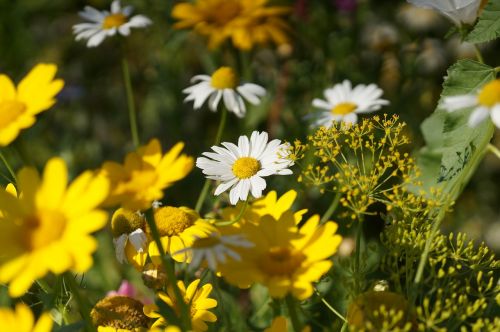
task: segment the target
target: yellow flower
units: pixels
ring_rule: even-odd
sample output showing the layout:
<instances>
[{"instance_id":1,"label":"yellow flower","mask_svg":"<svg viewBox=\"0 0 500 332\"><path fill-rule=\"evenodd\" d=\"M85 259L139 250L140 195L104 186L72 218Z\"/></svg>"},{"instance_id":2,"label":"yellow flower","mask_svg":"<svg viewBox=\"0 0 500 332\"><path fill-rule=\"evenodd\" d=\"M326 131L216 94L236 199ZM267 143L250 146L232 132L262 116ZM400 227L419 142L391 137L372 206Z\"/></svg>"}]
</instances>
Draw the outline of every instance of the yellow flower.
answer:
<instances>
[{"instance_id":1,"label":"yellow flower","mask_svg":"<svg viewBox=\"0 0 500 332\"><path fill-rule=\"evenodd\" d=\"M148 331L147 327L150 325L150 319L143 313L143 303L131 297L116 295L118 296L109 296L102 299L93 307L90 314L93 324L98 327L98 332L111 332L144 331Z\"/></svg>"},{"instance_id":2,"label":"yellow flower","mask_svg":"<svg viewBox=\"0 0 500 332\"><path fill-rule=\"evenodd\" d=\"M213 226L199 217L195 210L185 207L178 207L166 206L155 209L154 214L154 219L160 235L162 245L164 250L171 255L173 259L179 262L190 262L192 257L192 252L182 250L191 246L196 238L207 237L213 230ZM155 242L153 240L149 245L149 254L153 262L157 265L161 265L160 252ZM150 233L149 226L146 230Z\"/></svg>"},{"instance_id":3,"label":"yellow flower","mask_svg":"<svg viewBox=\"0 0 500 332\"><path fill-rule=\"evenodd\" d=\"M248 240L254 243L255 247L238 249L242 259L238 261L233 260L221 265L220 269L226 280L242 288L248 287L255 282L260 283L267 287L271 296L277 298L282 298L290 293L301 301L310 297L313 292L312 283L317 281L331 268L332 262L328 258L335 253L342 239L340 235L336 235L337 223L329 222L319 226L319 216L313 216L298 230L293 213L284 213L278 220L270 215L263 216L258 224L247 223L241 228Z\"/></svg>"},{"instance_id":4,"label":"yellow flower","mask_svg":"<svg viewBox=\"0 0 500 332\"><path fill-rule=\"evenodd\" d=\"M247 207L240 221L233 225L237 227L247 222L258 224L261 218L265 215L270 215L276 219L280 219L283 214L291 210L294 202L297 196L297 192L294 190L290 190L278 198L276 190L269 192L266 196L256 200ZM245 202L240 202L234 207L225 208L222 212L223 220L234 220L239 214L244 207ZM293 215L297 224L301 221L302 217L308 210L304 209L297 212Z\"/></svg>"},{"instance_id":5,"label":"yellow flower","mask_svg":"<svg viewBox=\"0 0 500 332\"><path fill-rule=\"evenodd\" d=\"M177 284L184 299L185 303L189 305L189 309L191 317L192 330L195 332L205 331L209 328L205 322L213 322L217 321L217 317L213 313L207 310L217 306L217 300L208 297L213 288L211 284L206 284L199 288L200 279L196 279L186 288L183 281L178 281ZM154 304L144 306L144 312L148 317L157 319L152 326L152 328L165 326L167 322L159 313L159 308ZM162 292L158 293L158 297L166 304L179 314L179 309L176 302L176 298L174 294L173 290L170 286L166 293Z\"/></svg>"},{"instance_id":6,"label":"yellow flower","mask_svg":"<svg viewBox=\"0 0 500 332\"><path fill-rule=\"evenodd\" d=\"M271 42L279 45L288 43L286 32L290 28L281 16L287 14L291 11L289 7L278 6L266 7L268 0L197 0L194 4L186 3L177 4L172 11L172 16L180 21L173 26L178 29L192 28L198 33L209 38L209 48L216 48L227 39L231 39L235 47L244 50L249 50L256 44L265 44Z\"/></svg>"},{"instance_id":7,"label":"yellow flower","mask_svg":"<svg viewBox=\"0 0 500 332\"><path fill-rule=\"evenodd\" d=\"M181 141L163 156L160 142L156 139L152 139L147 145L140 148L135 152L129 153L126 157L123 165L115 162L105 162L101 172L111 180L111 194L106 203L108 205L115 205L120 203L123 207L132 210L148 209L154 200L160 200L163 196L163 189L171 186L175 182L185 177L193 167L193 159L183 154L179 155L184 145Z\"/></svg>"},{"instance_id":8,"label":"yellow flower","mask_svg":"<svg viewBox=\"0 0 500 332\"><path fill-rule=\"evenodd\" d=\"M23 303L18 303L13 311L9 308L0 308L0 331L32 332L47 332L51 331L53 323L49 314L50 313L43 313L35 324L35 322L33 314L27 305Z\"/></svg>"},{"instance_id":9,"label":"yellow flower","mask_svg":"<svg viewBox=\"0 0 500 332\"><path fill-rule=\"evenodd\" d=\"M11 143L18 135L21 130L32 126L35 122L35 115L48 109L55 103L55 96L62 88L64 83L61 79L53 80L57 70L57 66L53 64L37 64L18 85L17 89L10 78L4 74L0 75L0 146L5 146Z\"/></svg>"},{"instance_id":10,"label":"yellow flower","mask_svg":"<svg viewBox=\"0 0 500 332\"><path fill-rule=\"evenodd\" d=\"M274 318L272 322L270 327L265 329L264 332L287 332L289 331L288 327L289 325L285 316L279 316L275 318ZM311 330L309 326L305 326L301 331L302 332L310 332Z\"/></svg>"},{"instance_id":11,"label":"yellow flower","mask_svg":"<svg viewBox=\"0 0 500 332\"><path fill-rule=\"evenodd\" d=\"M46 165L42 180L34 168L23 168L18 175L18 183L21 196L18 198L4 190L0 190L0 209L4 215L0 219L0 283L10 283L9 294L15 297L23 295L35 279L45 276L50 271L58 275L70 269L81 274L92 266L92 254L97 246L97 242L90 234L102 228L106 224L107 214L97 208L106 199L109 189L109 183L106 178L94 175L90 170L82 174L68 186L68 176L65 162L59 158L52 158Z\"/></svg>"}]
</instances>

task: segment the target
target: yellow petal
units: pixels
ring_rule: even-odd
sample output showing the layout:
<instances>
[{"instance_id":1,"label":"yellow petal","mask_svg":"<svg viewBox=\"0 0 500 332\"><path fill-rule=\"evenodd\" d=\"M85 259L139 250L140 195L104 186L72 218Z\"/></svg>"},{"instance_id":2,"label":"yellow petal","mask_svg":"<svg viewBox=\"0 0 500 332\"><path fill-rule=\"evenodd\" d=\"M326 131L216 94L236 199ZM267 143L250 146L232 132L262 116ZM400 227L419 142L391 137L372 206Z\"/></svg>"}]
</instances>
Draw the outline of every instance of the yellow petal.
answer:
<instances>
[{"instance_id":1,"label":"yellow petal","mask_svg":"<svg viewBox=\"0 0 500 332\"><path fill-rule=\"evenodd\" d=\"M36 195L36 203L37 207L41 207L53 210L59 209L65 193L68 180L67 168L63 159L56 157L49 160L46 165L44 170L42 183Z\"/></svg>"}]
</instances>

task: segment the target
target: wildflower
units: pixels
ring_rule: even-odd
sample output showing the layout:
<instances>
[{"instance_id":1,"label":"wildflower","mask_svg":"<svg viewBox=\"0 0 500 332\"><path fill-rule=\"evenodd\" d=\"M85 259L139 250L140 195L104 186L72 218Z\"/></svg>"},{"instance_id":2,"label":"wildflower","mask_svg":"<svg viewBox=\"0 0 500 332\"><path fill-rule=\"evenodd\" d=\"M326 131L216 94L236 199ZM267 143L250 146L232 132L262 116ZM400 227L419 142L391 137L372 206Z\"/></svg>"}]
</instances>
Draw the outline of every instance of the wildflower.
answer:
<instances>
[{"instance_id":1,"label":"wildflower","mask_svg":"<svg viewBox=\"0 0 500 332\"><path fill-rule=\"evenodd\" d=\"M181 251L187 247L192 246L193 242L196 237L205 237L213 230L212 226L201 218L196 211L186 207L179 207L165 206L154 210L154 220L159 232L163 249L172 256L173 259L179 262L191 262L191 252ZM153 240L149 245L149 254L151 258L156 265L161 265L160 252L156 244ZM150 232L149 227L147 227L148 234Z\"/></svg>"},{"instance_id":2,"label":"wildflower","mask_svg":"<svg viewBox=\"0 0 500 332\"><path fill-rule=\"evenodd\" d=\"M218 319L213 313L208 310L217 306L217 300L208 297L213 288L211 284L206 284L199 288L200 279L196 279L186 288L183 281L177 281L178 286L186 304L188 304L191 317L192 330L195 332L200 332L205 331L209 328L205 322L214 322ZM148 317L156 319L151 328L166 326L165 318L159 314L159 308L154 304L144 306L144 312ZM179 314L180 309L178 306L172 287L168 287L166 293L160 291L158 294L159 299Z\"/></svg>"},{"instance_id":3,"label":"wildflower","mask_svg":"<svg viewBox=\"0 0 500 332\"><path fill-rule=\"evenodd\" d=\"M183 90L183 93L188 94L184 101L194 101L194 110L199 109L208 98L208 104L210 109L215 112L222 98L227 110L234 113L241 118L245 116L246 112L246 108L243 98L254 105L260 104L260 98L266 94L266 90L262 87L256 84L250 83L244 83L240 85L239 78L233 69L229 67L221 67L214 72L211 76L205 75L196 75L190 81L195 84Z\"/></svg>"},{"instance_id":4,"label":"wildflower","mask_svg":"<svg viewBox=\"0 0 500 332\"><path fill-rule=\"evenodd\" d=\"M0 331L36 332L50 332L52 329L53 323L49 313L43 313L37 321L35 324L35 322L33 314L27 305L23 303L18 303L14 310L7 308L0 308Z\"/></svg>"},{"instance_id":5,"label":"wildflower","mask_svg":"<svg viewBox=\"0 0 500 332\"><path fill-rule=\"evenodd\" d=\"M444 98L442 106L445 109L449 112L453 112L457 110L473 107L475 107L469 118L468 123L470 127L474 127L481 123L489 116L495 125L500 129L500 79L496 79L483 86L477 93L473 94L452 96Z\"/></svg>"},{"instance_id":6,"label":"wildflower","mask_svg":"<svg viewBox=\"0 0 500 332\"><path fill-rule=\"evenodd\" d=\"M103 298L94 306L90 313L93 324L97 327L99 332L116 331L128 331L147 330L151 320L143 313L143 303L131 297L118 295Z\"/></svg>"},{"instance_id":7,"label":"wildflower","mask_svg":"<svg viewBox=\"0 0 500 332\"><path fill-rule=\"evenodd\" d=\"M146 27L152 23L150 19L143 15L137 15L129 17L132 13L133 7L129 6L122 8L119 0L114 0L111 5L111 11L100 11L90 6L86 6L83 11L78 15L91 22L77 24L73 27L73 31L76 36L77 41L87 38L87 47L97 47L107 37L114 36L117 32L123 36L129 36L131 28L142 28Z\"/></svg>"},{"instance_id":8,"label":"wildflower","mask_svg":"<svg viewBox=\"0 0 500 332\"><path fill-rule=\"evenodd\" d=\"M181 3L176 5L171 13L173 17L179 20L173 27L177 29L193 28L199 34L208 37L208 48L216 48L227 39L230 38L235 47L242 50L249 50L256 44L266 44L271 41L278 45L289 43L286 31L290 29L287 24L280 16L287 14L291 11L289 7L276 6L266 7L267 0L256 1L236 0L229 1L225 0L198 0L194 3Z\"/></svg>"},{"instance_id":9,"label":"wildflower","mask_svg":"<svg viewBox=\"0 0 500 332\"><path fill-rule=\"evenodd\" d=\"M469 24L473 24L478 17L479 13L486 4L488 0L416 0L408 0L408 2L416 6L421 7L434 9L452 20L456 25Z\"/></svg>"},{"instance_id":10,"label":"wildflower","mask_svg":"<svg viewBox=\"0 0 500 332\"><path fill-rule=\"evenodd\" d=\"M118 262L123 263L129 262L133 264L135 268L139 270L146 264L147 254L148 239L145 232L144 232L146 224L144 216L139 212L135 212L121 208L116 210L112 217L111 228L113 235L113 242L115 247L115 251Z\"/></svg>"},{"instance_id":11,"label":"wildflower","mask_svg":"<svg viewBox=\"0 0 500 332\"><path fill-rule=\"evenodd\" d=\"M283 144L277 139L268 142L268 134L265 132L260 133L254 130L249 140L246 136L239 136L238 146L232 143L226 142L221 143L224 147L213 146L212 150L216 152L206 152L202 154L209 158L201 157L197 158L196 164L209 179L221 181L222 183L216 188L215 193L216 197L230 188L230 202L234 205L240 200L246 200L250 191L254 198L261 198L262 192L266 187L266 181L262 178L272 175L288 175L293 173L287 168L294 163L285 158L287 144Z\"/></svg>"},{"instance_id":12,"label":"wildflower","mask_svg":"<svg viewBox=\"0 0 500 332\"><path fill-rule=\"evenodd\" d=\"M78 177L67 187L68 178L65 162L59 158L52 158L46 165L42 180L33 168L23 168L18 175L19 190L22 194L19 199L0 189L0 209L4 213L0 220L0 251L2 255L0 259L0 282L5 283L10 282L9 295L16 297L23 295L35 279L45 276L49 272L60 274L70 269L81 274L92 266L92 254L97 246L97 242L90 234L105 226L107 218L106 212L97 209L107 196L109 189L108 180L89 171L85 172Z\"/></svg>"},{"instance_id":13,"label":"wildflower","mask_svg":"<svg viewBox=\"0 0 500 332\"><path fill-rule=\"evenodd\" d=\"M289 331L288 326L291 326L287 321L286 317L282 316L279 316L274 318L272 322L270 327L265 329L264 332L287 332ZM310 332L311 330L309 326L305 326L301 331L302 332Z\"/></svg>"},{"instance_id":14,"label":"wildflower","mask_svg":"<svg viewBox=\"0 0 500 332\"><path fill-rule=\"evenodd\" d=\"M163 198L163 189L171 186L175 182L183 178L189 173L193 166L193 159L185 154L179 154L185 145L181 142L177 143L170 151L163 155L160 142L156 139L152 139L147 145L139 148L136 152L132 152L127 155L123 165L115 162L106 162L102 167L101 173L111 180L111 192L110 196L106 202L107 205L112 205L121 204L124 208L132 210L146 209L150 207L153 201Z\"/></svg>"},{"instance_id":15,"label":"wildflower","mask_svg":"<svg viewBox=\"0 0 500 332\"><path fill-rule=\"evenodd\" d=\"M343 83L335 85L331 88L324 90L324 96L327 100L313 99L313 106L322 109L316 116L314 126L324 126L328 128L335 122L357 123L358 118L358 114L370 113L379 110L382 106L390 104L387 100L381 99L383 91L374 84L366 85L362 84L357 86L353 89L350 81L346 80Z\"/></svg>"},{"instance_id":16,"label":"wildflower","mask_svg":"<svg viewBox=\"0 0 500 332\"><path fill-rule=\"evenodd\" d=\"M21 130L32 126L36 122L35 115L50 108L56 102L55 97L63 87L64 83L61 79L54 79L57 70L57 66L53 64L44 64L43 63L35 66L21 81L16 88L11 80L8 76L1 74L0 77L0 146L6 146L12 142L19 134Z\"/></svg>"},{"instance_id":17,"label":"wildflower","mask_svg":"<svg viewBox=\"0 0 500 332\"><path fill-rule=\"evenodd\" d=\"M258 224L246 223L242 228L242 232L247 236L248 240L254 243L254 247L239 250L242 260L238 261L231 261L221 266L222 276L231 283L243 287L247 287L256 282L260 283L267 287L271 296L275 298L283 298L289 293L300 300L305 300L313 294L313 288L312 283L317 281L332 267L332 261L327 259L335 253L342 240L341 236L336 234L337 224L329 221L319 226L320 217L316 215L307 220L300 230L296 225L295 219L292 213L285 213L278 220L269 215L263 216Z\"/></svg>"}]
</instances>

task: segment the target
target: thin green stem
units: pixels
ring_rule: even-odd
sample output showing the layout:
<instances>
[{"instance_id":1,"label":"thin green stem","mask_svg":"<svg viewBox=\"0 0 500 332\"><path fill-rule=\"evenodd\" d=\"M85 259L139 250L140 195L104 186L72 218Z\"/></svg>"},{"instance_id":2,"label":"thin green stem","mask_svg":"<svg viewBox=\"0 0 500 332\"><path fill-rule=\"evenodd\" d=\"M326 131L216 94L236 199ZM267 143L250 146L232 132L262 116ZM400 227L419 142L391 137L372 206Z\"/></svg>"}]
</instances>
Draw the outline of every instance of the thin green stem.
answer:
<instances>
[{"instance_id":1,"label":"thin green stem","mask_svg":"<svg viewBox=\"0 0 500 332\"><path fill-rule=\"evenodd\" d=\"M80 313L86 324L86 330L92 332L96 331L96 329L92 322L90 314L91 306L87 299L80 294L80 290L72 273L66 271L64 278L67 283L68 284L72 294L78 304L79 309Z\"/></svg>"},{"instance_id":2,"label":"thin green stem","mask_svg":"<svg viewBox=\"0 0 500 332\"><path fill-rule=\"evenodd\" d=\"M125 56L122 61L123 77L124 82L125 86L127 101L129 116L130 128L133 142L135 147L139 147L140 143L137 124L137 117L133 92L130 74L128 62Z\"/></svg>"},{"instance_id":3,"label":"thin green stem","mask_svg":"<svg viewBox=\"0 0 500 332\"><path fill-rule=\"evenodd\" d=\"M341 328L340 332L344 332L347 331L348 327L348 323L346 322L345 321Z\"/></svg>"},{"instance_id":4,"label":"thin green stem","mask_svg":"<svg viewBox=\"0 0 500 332\"><path fill-rule=\"evenodd\" d=\"M489 151L493 153L496 157L500 159L500 150L493 145L492 144L488 144L487 148L488 150Z\"/></svg>"},{"instance_id":5,"label":"thin green stem","mask_svg":"<svg viewBox=\"0 0 500 332\"><path fill-rule=\"evenodd\" d=\"M244 214L248 206L248 201L249 200L245 201L243 206L238 215L234 219L225 221L218 221L214 224L219 227L224 226L230 226L240 221Z\"/></svg>"},{"instance_id":6,"label":"thin green stem","mask_svg":"<svg viewBox=\"0 0 500 332\"><path fill-rule=\"evenodd\" d=\"M360 271L361 269L361 241L363 230L362 225L363 227L363 219L364 218L360 217L357 224L356 234L355 261L355 266L356 276L355 280L356 290L356 294L358 294L362 292L359 280L361 277Z\"/></svg>"},{"instance_id":7,"label":"thin green stem","mask_svg":"<svg viewBox=\"0 0 500 332\"><path fill-rule=\"evenodd\" d=\"M342 196L343 195L339 192L338 191L335 195L333 200L325 213L322 217L320 221L320 224L327 222L336 210L340 201L340 199Z\"/></svg>"},{"instance_id":8,"label":"thin green stem","mask_svg":"<svg viewBox=\"0 0 500 332\"><path fill-rule=\"evenodd\" d=\"M481 63L484 64L484 59L480 50L477 45L474 44L474 48L477 60Z\"/></svg>"},{"instance_id":9,"label":"thin green stem","mask_svg":"<svg viewBox=\"0 0 500 332\"><path fill-rule=\"evenodd\" d=\"M9 173L16 184L17 184L17 179L16 175L11 166L1 151L0 152L0 158L4 164Z\"/></svg>"},{"instance_id":10,"label":"thin green stem","mask_svg":"<svg viewBox=\"0 0 500 332\"><path fill-rule=\"evenodd\" d=\"M183 331L189 331L191 327L191 322L189 308L185 302L183 297L177 284L176 279L173 261L166 256L161 240L159 232L155 222L152 210L150 210L146 219L146 221L151 231L154 240L157 246L160 253L160 257L162 264L166 270L167 276L167 288L170 285L173 289L176 300L176 305L180 306L181 319L183 327Z\"/></svg>"},{"instance_id":11,"label":"thin green stem","mask_svg":"<svg viewBox=\"0 0 500 332\"><path fill-rule=\"evenodd\" d=\"M338 317L345 323L346 322L347 322L346 318L339 313L334 307L327 302L317 289L315 289L315 292L320 298L324 305Z\"/></svg>"},{"instance_id":12,"label":"thin green stem","mask_svg":"<svg viewBox=\"0 0 500 332\"><path fill-rule=\"evenodd\" d=\"M195 206L195 211L199 213L200 212L204 202L209 190L211 181L210 179L206 179ZM227 113L228 113L225 107L222 107L222 111L221 118L214 143L214 145L218 145L220 143L225 126L227 118Z\"/></svg>"},{"instance_id":13,"label":"thin green stem","mask_svg":"<svg viewBox=\"0 0 500 332\"><path fill-rule=\"evenodd\" d=\"M288 314L292 323L293 330L296 332L301 332L302 328L298 315L297 310L297 305L296 301L293 297L292 295L287 295L285 299L286 305L288 310Z\"/></svg>"}]
</instances>

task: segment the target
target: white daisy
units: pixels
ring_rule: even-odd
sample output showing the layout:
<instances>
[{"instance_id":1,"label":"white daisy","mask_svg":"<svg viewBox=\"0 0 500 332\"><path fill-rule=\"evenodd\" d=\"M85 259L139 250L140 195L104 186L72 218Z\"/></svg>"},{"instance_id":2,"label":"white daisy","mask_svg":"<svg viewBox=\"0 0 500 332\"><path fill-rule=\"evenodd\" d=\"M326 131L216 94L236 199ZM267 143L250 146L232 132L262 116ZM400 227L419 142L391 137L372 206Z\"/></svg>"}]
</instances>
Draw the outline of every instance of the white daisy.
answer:
<instances>
[{"instance_id":1,"label":"white daisy","mask_svg":"<svg viewBox=\"0 0 500 332\"><path fill-rule=\"evenodd\" d=\"M254 246L254 244L246 239L244 235L240 234L222 235L218 232L212 232L209 236L201 238L196 237L192 246L179 251L176 253L183 253L189 251L192 253L191 270L199 267L202 262L206 261L208 266L211 270L216 271L219 263L223 264L227 262L227 257L237 261L241 261L241 257L233 248L237 247L244 248L249 248Z\"/></svg>"},{"instance_id":2,"label":"white daisy","mask_svg":"<svg viewBox=\"0 0 500 332\"><path fill-rule=\"evenodd\" d=\"M481 0L408 0L408 2L416 6L426 8L430 8L435 10L446 16L458 25L464 24L473 24L478 16L480 9L485 5L487 1Z\"/></svg>"},{"instance_id":3,"label":"white daisy","mask_svg":"<svg viewBox=\"0 0 500 332\"><path fill-rule=\"evenodd\" d=\"M149 25L153 22L144 15L136 15L129 18L134 8L130 6L128 6L121 8L120 0L114 0L111 5L111 12L105 11L101 11L89 6L87 6L78 14L83 18L90 21L89 23L81 23L73 26L73 31L76 36L77 41L84 39L87 39L87 47L96 47L107 37L114 36L117 32L124 36L129 36L131 28L142 28Z\"/></svg>"},{"instance_id":4,"label":"white daisy","mask_svg":"<svg viewBox=\"0 0 500 332\"><path fill-rule=\"evenodd\" d=\"M324 90L324 96L326 100L318 99L314 99L312 105L323 110L312 115L315 118L314 125L319 126L331 127L333 123L342 121L348 123L356 123L358 118L357 114L370 113L378 110L383 106L389 104L389 101L380 98L384 92L376 84L371 84L367 86L363 84L357 86L353 89L350 81L346 80L343 83L335 85L331 88Z\"/></svg>"},{"instance_id":5,"label":"white daisy","mask_svg":"<svg viewBox=\"0 0 500 332\"><path fill-rule=\"evenodd\" d=\"M483 86L479 91L474 94L452 96L443 98L442 107L449 112L472 107L475 107L469 118L468 123L470 127L474 127L489 117L498 128L500 128L500 79L496 79Z\"/></svg>"},{"instance_id":6,"label":"white daisy","mask_svg":"<svg viewBox=\"0 0 500 332\"><path fill-rule=\"evenodd\" d=\"M265 132L260 133L254 130L249 140L247 136L240 136L237 147L234 143L222 142L223 147L215 146L211 147L214 152L207 152L203 153L204 157L197 158L196 164L203 172L210 179L221 181L221 184L215 189L215 195L219 195L231 188L230 193L230 201L234 206L240 200L246 201L250 191L253 197L258 198L262 196L262 192L266 187L266 181L262 178L273 174L286 175L292 174L292 171L287 168L294 164L291 160L286 159L288 152L288 144L281 144L281 141L277 139L268 142L268 134Z\"/></svg>"},{"instance_id":7,"label":"white daisy","mask_svg":"<svg viewBox=\"0 0 500 332\"><path fill-rule=\"evenodd\" d=\"M183 93L188 94L184 102L194 101L194 109L199 109L205 102L208 98L208 105L211 110L215 112L221 99L222 99L227 110L234 113L241 118L245 116L246 110L245 104L243 99L254 105L258 105L262 97L266 94L266 90L262 87L256 84L250 83L244 83L240 85L238 77L234 70L228 67L221 67L211 75L196 75L190 81L195 84L183 90Z\"/></svg>"},{"instance_id":8,"label":"white daisy","mask_svg":"<svg viewBox=\"0 0 500 332\"><path fill-rule=\"evenodd\" d=\"M119 262L123 264L128 262L126 255L126 248L128 241L132 245L137 253L141 253L146 252L147 248L147 243L148 243L146 235L142 229L138 229L128 234L123 234L116 238L113 238L113 242L115 247L115 251L116 257Z\"/></svg>"}]
</instances>

